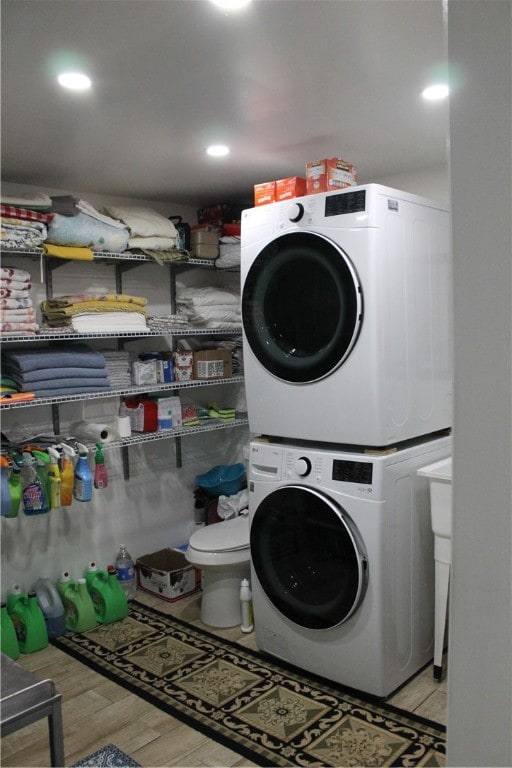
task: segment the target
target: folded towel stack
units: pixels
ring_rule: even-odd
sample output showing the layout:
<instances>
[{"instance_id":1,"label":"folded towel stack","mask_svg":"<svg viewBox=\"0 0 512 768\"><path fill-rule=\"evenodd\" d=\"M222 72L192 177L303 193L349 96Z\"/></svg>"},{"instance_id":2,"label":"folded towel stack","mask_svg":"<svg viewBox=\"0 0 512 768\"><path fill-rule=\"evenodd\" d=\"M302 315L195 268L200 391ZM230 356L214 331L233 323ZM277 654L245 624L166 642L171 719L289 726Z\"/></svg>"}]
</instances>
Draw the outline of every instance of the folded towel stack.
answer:
<instances>
[{"instance_id":1,"label":"folded towel stack","mask_svg":"<svg viewBox=\"0 0 512 768\"><path fill-rule=\"evenodd\" d=\"M21 335L33 335L38 332L39 328L36 318L30 293L31 285L31 276L27 271L10 267L0 267L0 336Z\"/></svg>"},{"instance_id":2,"label":"folded towel stack","mask_svg":"<svg viewBox=\"0 0 512 768\"><path fill-rule=\"evenodd\" d=\"M131 373L131 358L130 353L126 350L103 350L102 354L105 360L109 380L113 388L118 389L124 389L132 386Z\"/></svg>"},{"instance_id":3,"label":"folded towel stack","mask_svg":"<svg viewBox=\"0 0 512 768\"><path fill-rule=\"evenodd\" d=\"M90 294L63 295L41 302L43 322L50 327L70 327L78 333L113 332L137 332L147 330L146 298L122 294Z\"/></svg>"},{"instance_id":4,"label":"folded towel stack","mask_svg":"<svg viewBox=\"0 0 512 768\"><path fill-rule=\"evenodd\" d=\"M37 194L25 197L9 197L2 195L0 209L0 236L2 249L32 249L40 246L47 237L47 228L54 216L50 213L51 205L51 200L48 196Z\"/></svg>"},{"instance_id":5,"label":"folded towel stack","mask_svg":"<svg viewBox=\"0 0 512 768\"><path fill-rule=\"evenodd\" d=\"M35 348L23 350L8 350L2 354L2 372L16 383L18 391L32 392L38 397L54 397L64 395L85 394L110 390L111 385L103 355L84 344L76 344L56 349L43 349Z\"/></svg>"},{"instance_id":6,"label":"folded towel stack","mask_svg":"<svg viewBox=\"0 0 512 768\"><path fill-rule=\"evenodd\" d=\"M213 287L187 288L178 285L176 297L178 310L187 320L190 325L205 326L212 328L233 328L241 325L241 308L240 295L238 291Z\"/></svg>"}]
</instances>

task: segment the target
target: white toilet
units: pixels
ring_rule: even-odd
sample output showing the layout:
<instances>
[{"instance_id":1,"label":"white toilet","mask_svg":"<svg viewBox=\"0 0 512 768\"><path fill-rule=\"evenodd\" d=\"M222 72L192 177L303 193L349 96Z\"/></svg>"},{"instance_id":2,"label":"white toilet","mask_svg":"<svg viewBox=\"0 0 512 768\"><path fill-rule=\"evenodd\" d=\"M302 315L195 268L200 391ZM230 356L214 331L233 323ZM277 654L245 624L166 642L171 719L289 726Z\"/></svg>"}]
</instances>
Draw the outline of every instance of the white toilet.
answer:
<instances>
[{"instance_id":1,"label":"white toilet","mask_svg":"<svg viewBox=\"0 0 512 768\"><path fill-rule=\"evenodd\" d=\"M241 621L240 587L242 578L250 579L250 559L249 526L247 510L236 517L203 527L192 534L185 556L190 563L203 571L202 587L201 620L205 625L219 628L239 625Z\"/></svg>"}]
</instances>

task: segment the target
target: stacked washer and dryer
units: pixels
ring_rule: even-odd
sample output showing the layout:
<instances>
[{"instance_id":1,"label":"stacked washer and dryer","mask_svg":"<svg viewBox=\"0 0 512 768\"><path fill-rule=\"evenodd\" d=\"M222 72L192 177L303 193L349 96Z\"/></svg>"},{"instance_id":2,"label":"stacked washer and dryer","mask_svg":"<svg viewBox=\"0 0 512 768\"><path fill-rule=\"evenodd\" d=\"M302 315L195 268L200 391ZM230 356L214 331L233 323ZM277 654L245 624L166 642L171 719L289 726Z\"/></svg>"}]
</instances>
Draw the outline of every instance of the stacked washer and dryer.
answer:
<instances>
[{"instance_id":1,"label":"stacked washer and dryer","mask_svg":"<svg viewBox=\"0 0 512 768\"><path fill-rule=\"evenodd\" d=\"M327 679L385 698L432 658L434 623L434 564L428 483L417 475L418 468L451 454L452 391L451 272L448 212L429 200L380 185L370 184L249 209L242 213L242 305L246 391L250 430L249 491L251 570L256 638L258 648Z\"/></svg>"}]
</instances>

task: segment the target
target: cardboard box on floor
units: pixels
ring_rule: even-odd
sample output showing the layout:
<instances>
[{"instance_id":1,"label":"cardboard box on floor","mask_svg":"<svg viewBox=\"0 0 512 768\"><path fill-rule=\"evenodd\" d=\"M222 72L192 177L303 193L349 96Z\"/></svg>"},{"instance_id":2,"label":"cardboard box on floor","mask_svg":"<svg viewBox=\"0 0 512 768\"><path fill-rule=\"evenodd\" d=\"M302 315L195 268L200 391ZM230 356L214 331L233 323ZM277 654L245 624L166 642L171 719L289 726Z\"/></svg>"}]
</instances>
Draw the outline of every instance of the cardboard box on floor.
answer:
<instances>
[{"instance_id":1,"label":"cardboard box on floor","mask_svg":"<svg viewBox=\"0 0 512 768\"><path fill-rule=\"evenodd\" d=\"M187 561L182 551L168 548L139 557L136 562L137 580L138 586L141 590L158 596L170 602L174 602L199 590L201 581L200 571Z\"/></svg>"}]
</instances>

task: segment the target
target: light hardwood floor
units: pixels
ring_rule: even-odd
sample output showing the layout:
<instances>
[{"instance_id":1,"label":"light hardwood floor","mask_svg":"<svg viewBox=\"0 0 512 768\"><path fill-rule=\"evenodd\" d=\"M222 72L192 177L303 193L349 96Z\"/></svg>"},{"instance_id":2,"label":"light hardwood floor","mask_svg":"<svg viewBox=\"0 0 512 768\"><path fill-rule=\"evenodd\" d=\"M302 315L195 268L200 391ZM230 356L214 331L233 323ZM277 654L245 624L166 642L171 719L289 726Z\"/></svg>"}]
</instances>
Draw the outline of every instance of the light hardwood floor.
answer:
<instances>
[{"instance_id":1,"label":"light hardwood floor","mask_svg":"<svg viewBox=\"0 0 512 768\"><path fill-rule=\"evenodd\" d=\"M211 740L116 684L99 675L52 646L33 654L22 655L19 662L43 679L53 679L62 697L66 767L109 743L113 743L145 767L180 766L184 768L254 766L252 762ZM391 697L389 702L403 709L444 724L446 720L446 682L434 683L430 665ZM44 719L1 739L1 765L5 768L20 766L27 768L43 768L50 765L47 723ZM185 621L202 626L199 617L200 595L195 595L171 604L139 591L137 599L160 610L180 617ZM204 628L248 647L255 648L253 635L242 634L238 627L225 630L215 630Z\"/></svg>"}]
</instances>

